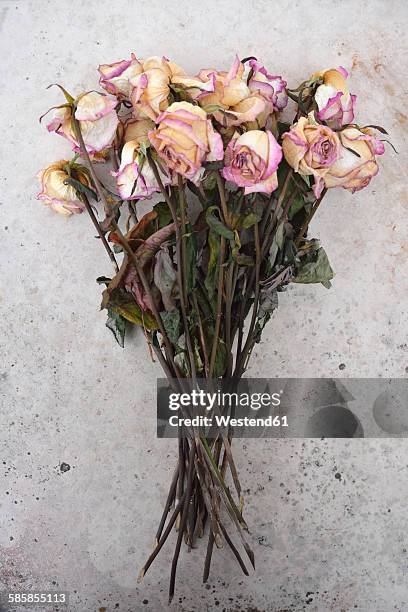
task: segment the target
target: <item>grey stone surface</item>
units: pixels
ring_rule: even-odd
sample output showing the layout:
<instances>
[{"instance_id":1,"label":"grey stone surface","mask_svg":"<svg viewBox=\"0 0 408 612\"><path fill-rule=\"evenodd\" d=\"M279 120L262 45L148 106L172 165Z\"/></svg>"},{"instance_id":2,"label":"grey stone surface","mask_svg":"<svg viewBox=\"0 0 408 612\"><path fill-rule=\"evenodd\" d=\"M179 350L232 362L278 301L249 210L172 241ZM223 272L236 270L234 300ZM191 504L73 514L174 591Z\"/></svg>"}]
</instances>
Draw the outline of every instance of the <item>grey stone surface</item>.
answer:
<instances>
[{"instance_id":1,"label":"grey stone surface","mask_svg":"<svg viewBox=\"0 0 408 612\"><path fill-rule=\"evenodd\" d=\"M322 239L337 274L331 290L313 286L294 286L284 295L277 315L254 353L249 376L406 376L408 369L408 278L406 160L407 3L400 1L225 1L89 1L4 0L0 1L1 213L1 396L0 579L2 588L70 590L72 611L158 611L165 605L171 548L167 546L140 586L136 584L137 573L149 550L175 457L174 442L155 438L155 381L160 369L151 364L141 333L123 351L115 345L98 310L100 293L94 278L110 270L85 215L65 221L35 201L35 173L49 162L70 154L68 144L39 125L38 116L61 99L57 91L44 88L55 81L76 92L97 86L96 65L127 57L132 49L140 56L163 53L193 72L206 65L228 67L235 53L260 56L271 71L284 75L292 87L315 70L340 64L351 70L351 90L358 95L358 121L386 126L399 155L389 148L381 160L381 172L366 190L353 196L345 191L330 192L312 228ZM249 579L242 576L226 551L217 551L208 588L201 586L203 547L181 557L176 598L170 610L350 611L383 612L408 610L407 549L408 440L240 440L234 445L241 476L258 569Z\"/></svg>"}]
</instances>

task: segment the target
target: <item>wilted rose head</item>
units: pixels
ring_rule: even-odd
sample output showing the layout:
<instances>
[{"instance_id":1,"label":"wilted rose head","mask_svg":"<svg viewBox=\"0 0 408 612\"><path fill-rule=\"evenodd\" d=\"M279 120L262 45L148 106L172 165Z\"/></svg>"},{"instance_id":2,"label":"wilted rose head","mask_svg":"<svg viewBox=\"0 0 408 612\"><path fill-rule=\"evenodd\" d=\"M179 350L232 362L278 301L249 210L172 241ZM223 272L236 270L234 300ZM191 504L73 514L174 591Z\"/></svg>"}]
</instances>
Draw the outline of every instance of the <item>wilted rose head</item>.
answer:
<instances>
[{"instance_id":1,"label":"wilted rose head","mask_svg":"<svg viewBox=\"0 0 408 612\"><path fill-rule=\"evenodd\" d=\"M84 208L84 204L79 198L77 191L73 186L66 182L71 176L84 185L90 187L90 181L86 172L79 165L75 164L71 166L71 175L67 171L69 164L69 160L61 160L51 164L42 170L37 175L41 185L41 190L37 196L37 199L42 201L56 212L66 216L83 212Z\"/></svg>"},{"instance_id":2,"label":"wilted rose head","mask_svg":"<svg viewBox=\"0 0 408 612\"><path fill-rule=\"evenodd\" d=\"M119 99L130 99L131 94L134 86L133 83L143 71L143 67L141 62L136 57L133 53L130 60L124 60L109 64L100 64L97 71L101 74L99 82L102 87L111 94L115 95Z\"/></svg>"},{"instance_id":3,"label":"wilted rose head","mask_svg":"<svg viewBox=\"0 0 408 612\"><path fill-rule=\"evenodd\" d=\"M140 151L140 145L138 140L133 140L126 143L122 149L120 166L118 171L111 174L116 177L119 194L122 200L133 200L146 199L151 197L153 193L161 191L146 157ZM161 172L160 168L157 168L164 186L170 183L170 178Z\"/></svg>"},{"instance_id":4,"label":"wilted rose head","mask_svg":"<svg viewBox=\"0 0 408 612\"><path fill-rule=\"evenodd\" d=\"M356 99L355 95L349 93L346 81L349 73L342 67L338 67L340 68L327 70L313 75L315 77L321 77L324 83L317 87L314 98L318 107L318 111L317 115L318 119L325 122L334 129L339 129L343 126L352 122L354 118L354 112L353 108Z\"/></svg>"},{"instance_id":5,"label":"wilted rose head","mask_svg":"<svg viewBox=\"0 0 408 612\"><path fill-rule=\"evenodd\" d=\"M265 99L257 93L252 93L244 78L244 66L237 56L236 57L230 71L217 71L213 69L205 69L200 71L198 76L203 82L207 82L210 78L214 78L214 91L210 93L201 92L197 99L201 106L211 112L216 120L222 125L226 127L235 126L254 121L264 112L267 105Z\"/></svg>"},{"instance_id":6,"label":"wilted rose head","mask_svg":"<svg viewBox=\"0 0 408 612\"><path fill-rule=\"evenodd\" d=\"M123 136L123 140L125 143L131 141L137 141L139 147L143 145L147 146L151 145L148 136L149 131L155 128L155 124L152 120L145 118L147 119L130 119L124 126Z\"/></svg>"},{"instance_id":7,"label":"wilted rose head","mask_svg":"<svg viewBox=\"0 0 408 612\"><path fill-rule=\"evenodd\" d=\"M315 182L313 188L316 197L319 197L324 187L324 183L323 179L325 175L339 157L340 153L340 143L337 134L328 127L314 122L312 115L308 117L301 117L297 123L292 126L289 131L283 134L282 141L282 146L284 155L287 162L295 171L305 176L314 176Z\"/></svg>"},{"instance_id":8,"label":"wilted rose head","mask_svg":"<svg viewBox=\"0 0 408 612\"><path fill-rule=\"evenodd\" d=\"M384 145L381 141L374 137L370 130L360 130L354 127L350 127L338 132L341 145L339 158L331 167L329 171L324 178L326 188L341 187L347 189L353 193L366 187L379 170L376 156L384 154Z\"/></svg>"},{"instance_id":9,"label":"wilted rose head","mask_svg":"<svg viewBox=\"0 0 408 612\"><path fill-rule=\"evenodd\" d=\"M79 123L82 135L88 152L91 156L102 151L111 145L114 139L119 121L115 109L117 102L104 94L92 91L81 95L77 99L76 103L75 116ZM53 131L62 136L71 142L75 152L80 152L80 148L76 136L73 123L72 108L64 106L55 111L53 119L47 126L48 131Z\"/></svg>"},{"instance_id":10,"label":"wilted rose head","mask_svg":"<svg viewBox=\"0 0 408 612\"><path fill-rule=\"evenodd\" d=\"M200 179L202 164L207 161L221 160L224 154L221 136L214 129L204 110L200 107L187 102L175 102L157 118L157 128L149 133L150 142L169 169L187 178L193 182Z\"/></svg>"},{"instance_id":11,"label":"wilted rose head","mask_svg":"<svg viewBox=\"0 0 408 612\"><path fill-rule=\"evenodd\" d=\"M245 189L245 194L260 192L269 194L277 188L278 184L276 171L282 158L282 152L281 148L270 131L252 130L241 135L237 133L228 145L225 155L225 166L222 171L224 178Z\"/></svg>"},{"instance_id":12,"label":"wilted rose head","mask_svg":"<svg viewBox=\"0 0 408 612\"><path fill-rule=\"evenodd\" d=\"M170 101L171 83L176 83L178 78L183 79L185 76L185 71L176 64L164 57L153 56L145 60L141 60L142 66L142 72L131 81L133 88L130 96L134 112L134 116L138 118L147 117L155 121L159 114L168 108Z\"/></svg>"},{"instance_id":13,"label":"wilted rose head","mask_svg":"<svg viewBox=\"0 0 408 612\"><path fill-rule=\"evenodd\" d=\"M268 72L265 67L259 65L258 60L250 60L249 64L251 68L252 75L248 83L249 89L253 92L257 92L267 100L271 102L274 111L281 111L286 107L288 100L286 89L287 82L283 80L281 76L276 76L269 73Z\"/></svg>"}]
</instances>

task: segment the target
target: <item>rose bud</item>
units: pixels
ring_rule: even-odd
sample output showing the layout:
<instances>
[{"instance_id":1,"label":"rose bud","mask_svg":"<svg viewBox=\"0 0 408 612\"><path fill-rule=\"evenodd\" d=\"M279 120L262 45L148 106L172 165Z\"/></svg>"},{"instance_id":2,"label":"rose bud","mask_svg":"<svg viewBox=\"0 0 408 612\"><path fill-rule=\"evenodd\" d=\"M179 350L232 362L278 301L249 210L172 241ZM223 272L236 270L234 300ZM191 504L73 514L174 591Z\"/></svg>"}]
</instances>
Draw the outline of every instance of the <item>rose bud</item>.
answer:
<instances>
[{"instance_id":1,"label":"rose bud","mask_svg":"<svg viewBox=\"0 0 408 612\"><path fill-rule=\"evenodd\" d=\"M321 194L324 187L324 178L330 169L340 156L340 142L337 134L328 127L314 122L312 115L308 117L301 117L297 123L291 126L290 131L283 134L282 139L282 143L283 153L288 164L298 173L305 176L313 176L315 180L313 187L314 193L317 199Z\"/></svg>"},{"instance_id":2,"label":"rose bud","mask_svg":"<svg viewBox=\"0 0 408 612\"><path fill-rule=\"evenodd\" d=\"M317 73L313 77L321 77L324 83L317 87L314 97L318 108L317 118L321 121L325 122L333 129L339 129L343 126L352 122L354 118L353 106L356 99L355 95L349 93L346 81L349 73L342 67Z\"/></svg>"},{"instance_id":3,"label":"rose bud","mask_svg":"<svg viewBox=\"0 0 408 612\"><path fill-rule=\"evenodd\" d=\"M270 194L278 187L277 169L282 157L282 152L281 148L270 131L251 130L241 135L236 133L230 142L225 153L225 166L222 171L224 178L245 189L244 193L260 192Z\"/></svg>"},{"instance_id":4,"label":"rose bud","mask_svg":"<svg viewBox=\"0 0 408 612\"><path fill-rule=\"evenodd\" d=\"M69 165L69 161L65 160L61 160L51 164L39 172L37 176L41 184L41 190L37 197L37 199L42 201L56 212L66 216L83 212L85 207L83 203L79 198L77 191L73 186L65 183L71 177L88 187L92 186L88 176L77 164L71 166L71 174L68 174L67 169Z\"/></svg>"},{"instance_id":5,"label":"rose bud","mask_svg":"<svg viewBox=\"0 0 408 612\"><path fill-rule=\"evenodd\" d=\"M169 169L176 172L194 182L198 180L202 173L202 164L207 161L215 161L223 159L224 152L221 136L214 129L204 110L200 107L187 102L175 102L157 118L158 127L149 133L150 142Z\"/></svg>"},{"instance_id":6,"label":"rose bud","mask_svg":"<svg viewBox=\"0 0 408 612\"><path fill-rule=\"evenodd\" d=\"M87 151L91 156L103 151L112 144L119 121L115 109L117 101L97 92L89 92L78 97L76 103L75 118L78 120ZM80 153L80 147L75 134L71 108L60 108L54 113L54 117L47 127L48 131L53 131L69 140L72 143L74 152Z\"/></svg>"},{"instance_id":7,"label":"rose bud","mask_svg":"<svg viewBox=\"0 0 408 612\"><path fill-rule=\"evenodd\" d=\"M372 177L376 175L379 169L377 163L376 156L384 154L384 144L373 136L370 130L361 130L351 127L338 132L341 145L339 158L330 168L328 172L324 177L324 181L327 188L340 187L347 189L353 193L362 189L368 185Z\"/></svg>"}]
</instances>

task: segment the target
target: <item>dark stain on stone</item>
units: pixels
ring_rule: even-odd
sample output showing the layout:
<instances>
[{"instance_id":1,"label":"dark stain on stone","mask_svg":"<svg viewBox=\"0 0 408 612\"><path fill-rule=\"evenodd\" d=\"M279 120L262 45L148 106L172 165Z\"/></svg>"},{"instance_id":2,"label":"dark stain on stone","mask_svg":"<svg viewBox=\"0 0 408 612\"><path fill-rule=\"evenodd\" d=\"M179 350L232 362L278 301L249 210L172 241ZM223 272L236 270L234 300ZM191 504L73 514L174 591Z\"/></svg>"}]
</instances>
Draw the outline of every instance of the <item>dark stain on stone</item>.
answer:
<instances>
[{"instance_id":1,"label":"dark stain on stone","mask_svg":"<svg viewBox=\"0 0 408 612\"><path fill-rule=\"evenodd\" d=\"M68 464L64 462L60 464L60 471L64 473L70 470L71 468L72 467Z\"/></svg>"}]
</instances>

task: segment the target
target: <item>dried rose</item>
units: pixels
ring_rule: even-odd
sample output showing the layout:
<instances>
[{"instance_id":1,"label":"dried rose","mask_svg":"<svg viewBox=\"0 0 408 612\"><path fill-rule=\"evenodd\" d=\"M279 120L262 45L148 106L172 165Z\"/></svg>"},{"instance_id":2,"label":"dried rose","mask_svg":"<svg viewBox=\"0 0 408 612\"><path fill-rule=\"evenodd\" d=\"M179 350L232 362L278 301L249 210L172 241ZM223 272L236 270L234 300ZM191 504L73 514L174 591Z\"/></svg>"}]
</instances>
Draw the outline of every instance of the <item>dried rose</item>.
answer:
<instances>
[{"instance_id":1,"label":"dried rose","mask_svg":"<svg viewBox=\"0 0 408 612\"><path fill-rule=\"evenodd\" d=\"M157 118L158 127L149 133L149 139L158 154L165 162L167 167L194 182L198 180L202 173L202 164L206 161L222 160L224 154L221 136L215 131L204 110L200 107L187 102L175 102Z\"/></svg>"},{"instance_id":2,"label":"dried rose","mask_svg":"<svg viewBox=\"0 0 408 612\"><path fill-rule=\"evenodd\" d=\"M112 173L116 178L119 194L122 200L134 200L150 198L153 193L161 191L147 160L140 152L140 144L138 140L133 140L126 143L122 149L121 158L121 163L118 171ZM169 177L163 174L159 167L159 171L163 184L166 185L171 182Z\"/></svg>"},{"instance_id":3,"label":"dried rose","mask_svg":"<svg viewBox=\"0 0 408 612\"><path fill-rule=\"evenodd\" d=\"M287 82L283 80L281 76L276 76L269 73L264 66L260 67L259 63L255 60L250 60L249 64L251 68L252 75L248 83L249 89L253 92L257 92L268 101L272 104L274 111L281 111L286 107L288 100L286 89Z\"/></svg>"},{"instance_id":4,"label":"dried rose","mask_svg":"<svg viewBox=\"0 0 408 612\"><path fill-rule=\"evenodd\" d=\"M65 160L61 160L51 164L39 172L37 176L41 184L41 190L37 197L37 199L42 201L56 212L66 216L83 212L84 208L83 202L79 199L77 191L74 187L66 182L72 176L66 171L70 161ZM73 177L84 185L90 188L90 182L87 174L76 165Z\"/></svg>"},{"instance_id":5,"label":"dried rose","mask_svg":"<svg viewBox=\"0 0 408 612\"><path fill-rule=\"evenodd\" d=\"M143 71L143 65L136 57L133 53L130 60L124 60L109 64L105 64L99 65L98 70L101 76L99 81L100 85L110 93L121 99L130 99L134 85L132 84Z\"/></svg>"},{"instance_id":6,"label":"dried rose","mask_svg":"<svg viewBox=\"0 0 408 612\"><path fill-rule=\"evenodd\" d=\"M132 81L133 89L131 95L131 99L134 111L136 117L146 116L153 120L164 110L169 106L170 83L173 76L179 72L184 74L184 71L178 66L164 57L152 57L142 61L143 72Z\"/></svg>"},{"instance_id":7,"label":"dried rose","mask_svg":"<svg viewBox=\"0 0 408 612\"><path fill-rule=\"evenodd\" d=\"M109 147L114 139L119 121L115 109L117 102L103 94L96 92L88 92L78 97L76 103L75 118L78 120L87 151L91 155L102 151ZM69 140L72 143L74 152L80 152L80 148L75 134L71 107L61 107L55 112L52 120L47 126L48 131L53 131Z\"/></svg>"},{"instance_id":8,"label":"dried rose","mask_svg":"<svg viewBox=\"0 0 408 612\"><path fill-rule=\"evenodd\" d=\"M221 71L210 69L201 70L198 75L201 81L206 82L213 77L215 88L212 93L206 94L201 92L197 97L199 104L204 108L209 110L218 122L227 127L240 125L244 123L254 121L265 111L266 105L265 98L256 93L252 93L243 77L244 73L244 66L237 56L229 72Z\"/></svg>"},{"instance_id":9,"label":"dried rose","mask_svg":"<svg viewBox=\"0 0 408 612\"><path fill-rule=\"evenodd\" d=\"M321 77L324 83L317 87L314 97L318 107L317 119L326 122L332 129L339 129L343 126L352 122L354 118L354 113L353 109L356 96L349 93L346 81L349 73L342 67L315 73L312 77Z\"/></svg>"},{"instance_id":10,"label":"dried rose","mask_svg":"<svg viewBox=\"0 0 408 612\"><path fill-rule=\"evenodd\" d=\"M237 133L230 142L225 153L225 166L222 171L224 178L245 189L245 194L256 192L271 193L278 187L277 169L282 157L282 152L281 148L270 131L251 130L241 135Z\"/></svg>"},{"instance_id":11,"label":"dried rose","mask_svg":"<svg viewBox=\"0 0 408 612\"><path fill-rule=\"evenodd\" d=\"M128 121L124 127L124 142L137 141L140 147L142 145L149 146L150 142L148 136L149 131L155 128L155 124L152 120L145 118L147 119L132 119Z\"/></svg>"},{"instance_id":12,"label":"dried rose","mask_svg":"<svg viewBox=\"0 0 408 612\"><path fill-rule=\"evenodd\" d=\"M329 127L316 123L311 115L308 117L301 117L297 123L291 126L290 131L283 134L282 141L283 152L286 160L291 167L297 172L304 176L313 176L315 180L313 188L316 197L319 197L324 187L324 178L330 169L340 156L340 142L336 133L332 131Z\"/></svg>"},{"instance_id":13,"label":"dried rose","mask_svg":"<svg viewBox=\"0 0 408 612\"><path fill-rule=\"evenodd\" d=\"M374 137L370 130L361 130L351 127L338 132L341 145L339 158L330 168L328 173L324 177L324 181L327 188L340 187L347 189L353 193L366 187L379 170L376 156L384 154L384 145L381 141Z\"/></svg>"}]
</instances>

